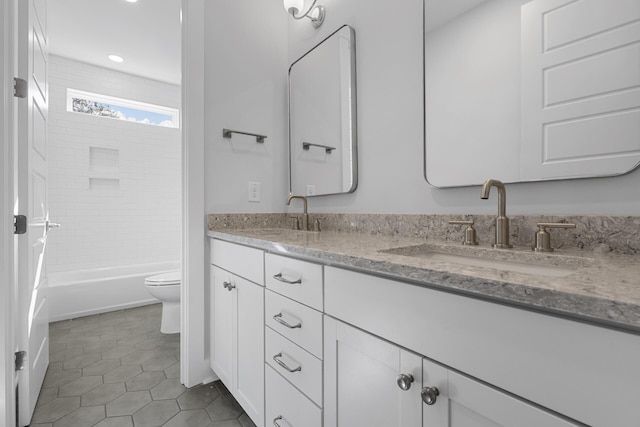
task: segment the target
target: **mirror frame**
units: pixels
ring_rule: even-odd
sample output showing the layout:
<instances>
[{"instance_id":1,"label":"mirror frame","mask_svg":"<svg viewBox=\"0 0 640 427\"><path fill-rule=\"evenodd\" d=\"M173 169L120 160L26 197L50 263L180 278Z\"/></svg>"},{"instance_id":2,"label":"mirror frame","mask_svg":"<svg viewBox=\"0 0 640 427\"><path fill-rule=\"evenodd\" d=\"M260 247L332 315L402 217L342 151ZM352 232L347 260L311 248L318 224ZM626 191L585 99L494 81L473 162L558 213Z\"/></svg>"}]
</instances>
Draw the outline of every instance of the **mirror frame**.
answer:
<instances>
[{"instance_id":1,"label":"mirror frame","mask_svg":"<svg viewBox=\"0 0 640 427\"><path fill-rule=\"evenodd\" d=\"M315 197L332 195L353 193L356 189L358 184L357 139L357 89L356 66L356 47L355 32L354 28L346 24L341 26L318 43L299 58L292 63L288 71L288 123L289 187L289 193L293 195L293 156L292 137L292 115L291 102L292 96L291 73L293 66L311 53L325 42L345 28L348 28L350 32L350 83L350 101L349 105L350 113L350 137L348 159L342 159L342 164L346 161L350 161L351 179L351 187L345 190L329 193L323 193L310 195L300 194L306 197ZM343 156L347 155L346 151Z\"/></svg>"}]
</instances>

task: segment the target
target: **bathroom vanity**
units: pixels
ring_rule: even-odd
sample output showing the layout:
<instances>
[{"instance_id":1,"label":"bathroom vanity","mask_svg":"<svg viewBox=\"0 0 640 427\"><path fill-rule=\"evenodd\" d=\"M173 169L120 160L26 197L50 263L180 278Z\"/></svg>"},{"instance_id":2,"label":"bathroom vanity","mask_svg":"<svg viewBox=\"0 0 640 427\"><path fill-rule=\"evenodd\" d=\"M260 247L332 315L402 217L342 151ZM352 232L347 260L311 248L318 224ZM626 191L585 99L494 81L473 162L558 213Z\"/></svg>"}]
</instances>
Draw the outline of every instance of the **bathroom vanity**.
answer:
<instances>
[{"instance_id":1,"label":"bathroom vanity","mask_svg":"<svg viewBox=\"0 0 640 427\"><path fill-rule=\"evenodd\" d=\"M211 366L258 426L348 427L353 426L637 426L639 418L640 348L640 267L631 255L590 255L562 250L551 254L538 254L526 249L501 250L439 243L419 238L325 231L321 233L279 229L211 231Z\"/></svg>"}]
</instances>

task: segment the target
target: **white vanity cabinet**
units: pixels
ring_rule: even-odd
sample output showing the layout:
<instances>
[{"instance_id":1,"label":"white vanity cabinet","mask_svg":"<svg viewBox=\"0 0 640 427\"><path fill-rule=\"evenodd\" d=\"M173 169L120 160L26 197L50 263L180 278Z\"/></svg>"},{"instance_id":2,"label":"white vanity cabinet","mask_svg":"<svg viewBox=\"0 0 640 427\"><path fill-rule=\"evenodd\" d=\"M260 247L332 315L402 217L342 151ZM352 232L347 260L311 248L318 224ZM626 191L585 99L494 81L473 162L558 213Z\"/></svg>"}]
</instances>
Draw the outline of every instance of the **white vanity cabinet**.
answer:
<instances>
[{"instance_id":1,"label":"white vanity cabinet","mask_svg":"<svg viewBox=\"0 0 640 427\"><path fill-rule=\"evenodd\" d=\"M264 427L264 362L262 356L264 349L264 320L263 251L217 240L211 240L210 305L211 309L210 322L211 339L210 356L211 367L258 427Z\"/></svg>"},{"instance_id":2,"label":"white vanity cabinet","mask_svg":"<svg viewBox=\"0 0 640 427\"><path fill-rule=\"evenodd\" d=\"M587 324L352 271L325 266L325 313L382 339L438 362L447 368L447 372L425 366L423 382L425 387L438 387L450 418L437 425L468 426L527 426L525 419L539 420L530 425L558 426L585 425L596 427L638 427L640 409L637 403L640 380L640 339L638 335ZM373 372L339 370L350 357L363 363L352 363L353 367L364 366L368 356L380 361L382 351L362 351L356 356L350 354L339 333L331 339L329 326L325 322L325 409L326 427L349 424L335 424L335 410L340 417L342 408L358 405L371 411L389 412L397 415L400 408L399 397L387 399L388 403L378 402L374 395L383 390L392 391L396 380L388 367L387 390L381 386L364 395L358 392L359 383L382 375L374 362L369 363ZM433 415L437 404L423 410L424 417ZM407 372L401 365L395 375Z\"/></svg>"},{"instance_id":3,"label":"white vanity cabinet","mask_svg":"<svg viewBox=\"0 0 640 427\"><path fill-rule=\"evenodd\" d=\"M346 427L364 425L372 427L569 427L578 425L558 417L527 402L516 398L467 376L453 371L430 360L326 315L325 320L325 427Z\"/></svg>"},{"instance_id":4,"label":"white vanity cabinet","mask_svg":"<svg viewBox=\"0 0 640 427\"><path fill-rule=\"evenodd\" d=\"M323 294L323 266L316 264L272 254L265 254L265 279L266 285L265 316L266 412L266 424L282 427L322 427L323 390L323 351L322 346L323 328L322 324Z\"/></svg>"},{"instance_id":5,"label":"white vanity cabinet","mask_svg":"<svg viewBox=\"0 0 640 427\"><path fill-rule=\"evenodd\" d=\"M640 335L633 333L485 300L480 290L478 296L460 295L431 287L302 260L212 238L211 249L211 366L258 426L297 427L441 427L563 427L578 426L605 427L639 427Z\"/></svg>"}]
</instances>

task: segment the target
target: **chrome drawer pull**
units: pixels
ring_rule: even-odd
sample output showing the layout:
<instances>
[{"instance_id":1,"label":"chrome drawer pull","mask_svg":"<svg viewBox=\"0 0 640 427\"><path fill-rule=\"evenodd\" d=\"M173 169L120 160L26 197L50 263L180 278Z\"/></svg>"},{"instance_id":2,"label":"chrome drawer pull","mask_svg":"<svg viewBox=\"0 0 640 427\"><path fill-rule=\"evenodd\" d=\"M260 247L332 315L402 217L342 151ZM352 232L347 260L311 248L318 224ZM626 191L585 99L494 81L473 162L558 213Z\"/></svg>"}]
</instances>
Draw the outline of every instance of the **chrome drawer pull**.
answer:
<instances>
[{"instance_id":1,"label":"chrome drawer pull","mask_svg":"<svg viewBox=\"0 0 640 427\"><path fill-rule=\"evenodd\" d=\"M273 319L277 322L281 324L290 329L301 328L303 323L299 322L294 325L292 325L287 322L283 319L282 318L283 315L284 314L280 313L273 316Z\"/></svg>"},{"instance_id":2,"label":"chrome drawer pull","mask_svg":"<svg viewBox=\"0 0 640 427\"><path fill-rule=\"evenodd\" d=\"M302 283L302 279L301 278L295 281L291 281L283 277L282 273L279 273L275 275L274 274L273 278L281 282L288 284L300 284Z\"/></svg>"},{"instance_id":3,"label":"chrome drawer pull","mask_svg":"<svg viewBox=\"0 0 640 427\"><path fill-rule=\"evenodd\" d=\"M283 418L281 415L277 417L273 420L273 425L277 427L283 427L276 421L284 419Z\"/></svg>"},{"instance_id":4,"label":"chrome drawer pull","mask_svg":"<svg viewBox=\"0 0 640 427\"><path fill-rule=\"evenodd\" d=\"M283 353L279 353L274 356L273 355L273 360L286 370L291 373L298 372L302 370L301 366L296 367L298 368L292 369L288 366L282 360L278 359L283 356Z\"/></svg>"}]
</instances>

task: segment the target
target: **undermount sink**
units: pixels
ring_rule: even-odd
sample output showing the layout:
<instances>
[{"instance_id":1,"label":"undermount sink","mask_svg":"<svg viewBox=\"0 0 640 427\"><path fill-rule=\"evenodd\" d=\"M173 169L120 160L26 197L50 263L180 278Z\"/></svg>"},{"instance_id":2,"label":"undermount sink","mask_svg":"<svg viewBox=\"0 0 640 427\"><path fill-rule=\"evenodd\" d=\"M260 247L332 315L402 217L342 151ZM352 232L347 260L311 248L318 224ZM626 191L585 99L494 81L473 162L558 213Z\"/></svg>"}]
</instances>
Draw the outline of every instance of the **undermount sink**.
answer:
<instances>
[{"instance_id":1,"label":"undermount sink","mask_svg":"<svg viewBox=\"0 0 640 427\"><path fill-rule=\"evenodd\" d=\"M564 257L557 255L542 255L520 251L499 250L479 247L457 246L429 244L402 247L385 250L379 252L444 263L455 264L463 266L474 267L531 275L549 277L565 277L575 273L575 269L585 264L572 257Z\"/></svg>"}]
</instances>

